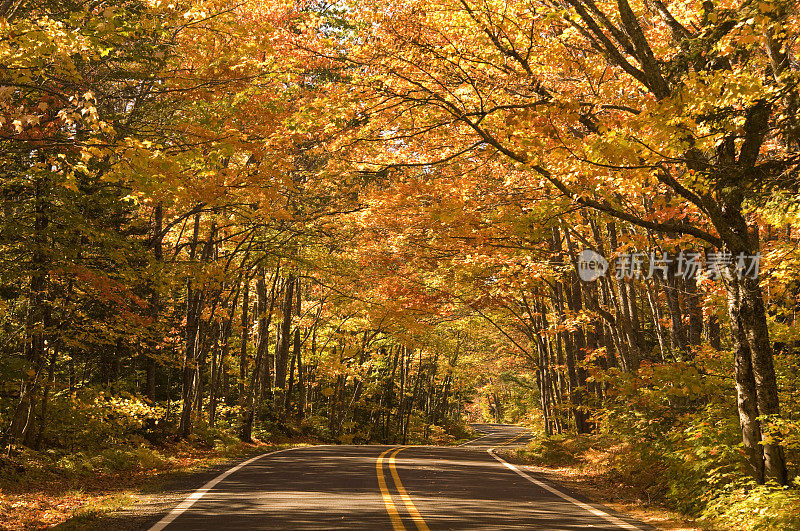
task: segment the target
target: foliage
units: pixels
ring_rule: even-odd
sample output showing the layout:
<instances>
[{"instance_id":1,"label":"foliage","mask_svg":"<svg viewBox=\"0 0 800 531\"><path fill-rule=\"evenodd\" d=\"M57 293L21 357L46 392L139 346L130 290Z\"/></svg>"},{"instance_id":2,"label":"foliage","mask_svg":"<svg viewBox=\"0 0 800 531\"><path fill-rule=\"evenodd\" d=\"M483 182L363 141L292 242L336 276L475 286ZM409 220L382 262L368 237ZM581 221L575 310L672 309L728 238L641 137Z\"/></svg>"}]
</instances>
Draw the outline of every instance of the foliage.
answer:
<instances>
[{"instance_id":1,"label":"foliage","mask_svg":"<svg viewBox=\"0 0 800 531\"><path fill-rule=\"evenodd\" d=\"M597 467L609 481L621 483L635 489L639 497L709 521L726 528L749 529L786 529L797 525L797 493L793 488L756 484L748 477L739 440L739 425L732 406L735 396L723 375L714 371L724 366L726 360L712 351L707 351L691 364L681 363L644 366L637 375L614 375L612 397L598 416L602 434L589 436L556 436L544 438L517 452L518 457L532 463L547 466ZM788 443L786 447L792 463L797 457ZM795 431L785 431L787 441L797 436Z\"/></svg>"},{"instance_id":2,"label":"foliage","mask_svg":"<svg viewBox=\"0 0 800 531\"><path fill-rule=\"evenodd\" d=\"M545 437L528 457L563 464L602 452L609 468L653 498L722 520L774 510L776 524L796 492L789 477L798 472L800 360L798 216L800 125L798 9L790 0L659 1L553 0L409 0L345 3L202 0L184 3L137 0L81 2L0 2L0 439L12 461L37 452L61 470L82 474L169 467L169 449L235 455L244 441L300 438L345 444L448 444L468 435L467 419L524 423ZM593 249L611 263L632 252L652 251L641 264L648 275L580 280L577 268L580 249ZM719 274L709 271L712 253L760 256L760 271L739 276L733 262ZM697 250L706 273L690 278L665 256ZM749 472L759 485L771 478L790 487L753 486L744 479Z\"/></svg>"},{"instance_id":3,"label":"foliage","mask_svg":"<svg viewBox=\"0 0 800 531\"><path fill-rule=\"evenodd\" d=\"M51 408L54 420L46 434L49 447L64 452L82 451L91 453L102 450L134 446L145 441L144 432L147 425L157 426L159 422L163 422L163 408L148 404L139 397L119 395L113 395L106 391L91 389L83 389L71 397L54 396Z\"/></svg>"},{"instance_id":4,"label":"foliage","mask_svg":"<svg viewBox=\"0 0 800 531\"><path fill-rule=\"evenodd\" d=\"M800 526L800 517L797 512L797 508L800 498L796 491L774 485L756 485L751 481L746 480L729 484L720 489L717 496L711 500L704 512L705 517L727 527L752 530L783 529L792 529Z\"/></svg>"}]
</instances>

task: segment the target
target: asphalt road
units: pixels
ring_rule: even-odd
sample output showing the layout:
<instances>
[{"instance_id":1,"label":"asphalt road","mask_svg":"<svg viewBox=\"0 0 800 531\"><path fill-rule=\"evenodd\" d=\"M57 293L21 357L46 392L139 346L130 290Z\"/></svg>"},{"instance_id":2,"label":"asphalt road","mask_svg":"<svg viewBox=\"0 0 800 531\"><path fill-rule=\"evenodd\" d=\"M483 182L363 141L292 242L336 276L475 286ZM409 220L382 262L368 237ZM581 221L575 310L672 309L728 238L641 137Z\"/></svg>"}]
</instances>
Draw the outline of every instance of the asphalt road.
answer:
<instances>
[{"instance_id":1,"label":"asphalt road","mask_svg":"<svg viewBox=\"0 0 800 531\"><path fill-rule=\"evenodd\" d=\"M396 446L318 446L286 450L253 459L228 471L191 495L149 529L156 530L278 529L287 530L313 529L406 530L467 529L650 529L649 527L548 484L493 455L489 450L525 444L531 436L520 427L487 424L475 426L484 436L458 447Z\"/></svg>"}]
</instances>

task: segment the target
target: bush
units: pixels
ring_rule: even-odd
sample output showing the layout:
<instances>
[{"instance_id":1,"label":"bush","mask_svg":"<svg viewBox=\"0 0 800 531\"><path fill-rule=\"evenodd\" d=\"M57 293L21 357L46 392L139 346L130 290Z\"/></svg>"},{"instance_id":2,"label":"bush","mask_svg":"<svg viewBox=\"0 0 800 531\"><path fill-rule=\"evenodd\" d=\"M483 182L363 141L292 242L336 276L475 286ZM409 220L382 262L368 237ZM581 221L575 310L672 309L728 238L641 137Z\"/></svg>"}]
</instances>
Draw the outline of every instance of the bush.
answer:
<instances>
[{"instance_id":1,"label":"bush","mask_svg":"<svg viewBox=\"0 0 800 531\"><path fill-rule=\"evenodd\" d=\"M562 466L576 466L584 463L584 456L589 450L600 446L601 442L599 436L581 435L574 436L564 435L554 435L550 437L536 439L526 447L515 450L517 457L531 463L539 465Z\"/></svg>"},{"instance_id":2,"label":"bush","mask_svg":"<svg viewBox=\"0 0 800 531\"><path fill-rule=\"evenodd\" d=\"M195 443L206 448L212 448L229 445L233 443L238 443L238 439L223 429L216 427L211 427L206 421L198 421L194 428L193 434L193 439Z\"/></svg>"},{"instance_id":3,"label":"bush","mask_svg":"<svg viewBox=\"0 0 800 531\"><path fill-rule=\"evenodd\" d=\"M455 441L455 437L447 432L445 427L433 424L429 425L429 431L428 442L431 444L443 446L451 444Z\"/></svg>"},{"instance_id":4,"label":"bush","mask_svg":"<svg viewBox=\"0 0 800 531\"><path fill-rule=\"evenodd\" d=\"M88 454L81 452L64 456L56 462L56 466L61 470L73 473L86 473L96 471L114 472L128 470L164 469L169 465L169 460L157 451L144 445L133 448L111 448L105 449L95 454Z\"/></svg>"},{"instance_id":5,"label":"bush","mask_svg":"<svg viewBox=\"0 0 800 531\"><path fill-rule=\"evenodd\" d=\"M749 477L743 454L735 391L728 376L729 353L703 349L691 363L643 364L637 374L623 373L615 369L594 373L594 379L608 383L608 396L603 408L594 415L600 432L592 435L559 435L535 440L526 448L517 450L518 458L541 465L591 467L612 484L622 483L635 489L637 497L661 504L707 521L711 524L733 529L800 529L800 480L795 480L794 486L758 485ZM783 419L763 419L785 448L790 471L795 467L800 437L800 424L789 409Z\"/></svg>"},{"instance_id":6,"label":"bush","mask_svg":"<svg viewBox=\"0 0 800 531\"><path fill-rule=\"evenodd\" d=\"M323 440L328 440L332 437L329 428L329 422L326 417L315 415L311 415L303 418L300 424L300 430L303 435L308 436L317 437Z\"/></svg>"},{"instance_id":7,"label":"bush","mask_svg":"<svg viewBox=\"0 0 800 531\"><path fill-rule=\"evenodd\" d=\"M48 427L45 433L48 447L64 450L71 453L77 450L89 453L96 453L105 449L135 446L145 442L148 429L166 430L162 419L164 412L163 408L149 404L142 399L126 393L112 395L102 390L87 388L81 390L73 396L66 392L56 394L51 401Z\"/></svg>"},{"instance_id":8,"label":"bush","mask_svg":"<svg viewBox=\"0 0 800 531\"><path fill-rule=\"evenodd\" d=\"M626 483L635 485L647 495L683 512L739 529L798 529L800 495L795 488L755 485L749 476L743 455L735 391L726 375L731 362L729 353L700 350L692 363L643 364L637 375L608 371L606 381L611 383L610 398L597 418L603 433L623 443L626 450L611 456L609 465ZM792 445L798 435L792 422L784 422L774 428L780 433L789 456L794 455Z\"/></svg>"},{"instance_id":9,"label":"bush","mask_svg":"<svg viewBox=\"0 0 800 531\"><path fill-rule=\"evenodd\" d=\"M703 517L731 529L764 530L779 530L800 529L800 482L796 478L793 489L771 485L755 485L752 481L744 479L720 488L716 497L710 500L703 513Z\"/></svg>"}]
</instances>

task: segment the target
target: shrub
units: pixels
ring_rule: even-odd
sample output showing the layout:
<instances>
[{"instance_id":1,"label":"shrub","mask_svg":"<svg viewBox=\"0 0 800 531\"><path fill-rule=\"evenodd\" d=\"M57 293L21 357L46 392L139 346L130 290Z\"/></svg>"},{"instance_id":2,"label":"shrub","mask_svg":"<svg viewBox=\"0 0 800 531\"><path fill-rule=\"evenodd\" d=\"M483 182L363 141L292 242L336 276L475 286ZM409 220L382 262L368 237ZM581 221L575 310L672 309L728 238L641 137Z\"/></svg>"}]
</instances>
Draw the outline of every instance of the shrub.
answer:
<instances>
[{"instance_id":1,"label":"shrub","mask_svg":"<svg viewBox=\"0 0 800 531\"><path fill-rule=\"evenodd\" d=\"M795 480L794 489L772 485L755 485L752 481L743 479L719 489L716 497L710 500L703 513L704 517L728 528L754 530L779 530L800 529L800 481Z\"/></svg>"},{"instance_id":2,"label":"shrub","mask_svg":"<svg viewBox=\"0 0 800 531\"><path fill-rule=\"evenodd\" d=\"M57 393L51 401L48 427L46 431L47 446L71 452L79 450L89 453L96 453L109 448L117 448L125 446L137 446L144 441L148 427L162 426L158 429L165 429L160 419L163 417L163 408L151 405L139 398L126 393L112 395L102 390L86 388L71 396L68 392Z\"/></svg>"}]
</instances>

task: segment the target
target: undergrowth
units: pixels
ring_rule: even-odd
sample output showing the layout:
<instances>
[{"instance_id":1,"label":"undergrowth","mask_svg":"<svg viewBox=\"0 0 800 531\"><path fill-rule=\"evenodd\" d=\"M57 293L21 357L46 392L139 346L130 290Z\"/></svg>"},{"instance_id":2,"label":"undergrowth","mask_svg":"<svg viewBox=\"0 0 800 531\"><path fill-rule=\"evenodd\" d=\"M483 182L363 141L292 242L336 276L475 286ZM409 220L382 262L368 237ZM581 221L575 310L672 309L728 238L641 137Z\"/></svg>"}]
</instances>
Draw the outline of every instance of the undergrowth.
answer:
<instances>
[{"instance_id":1,"label":"undergrowth","mask_svg":"<svg viewBox=\"0 0 800 531\"><path fill-rule=\"evenodd\" d=\"M561 435L540 438L516 453L519 459L542 466L573 467L592 472L607 483L623 485L631 490L642 503L659 505L699 519L713 528L744 530L777 530L800 529L800 479L795 479L785 486L774 484L758 485L748 473L742 448L735 393L723 369L731 363L722 352L699 352L691 363L644 364L636 375L615 370L594 373L594 379L608 383L608 397L602 409L597 409L594 417L599 427L598 433L587 435ZM792 420L797 412L789 410L782 421L773 425L777 440L782 441L790 477L797 477L799 449L797 423Z\"/></svg>"}]
</instances>

